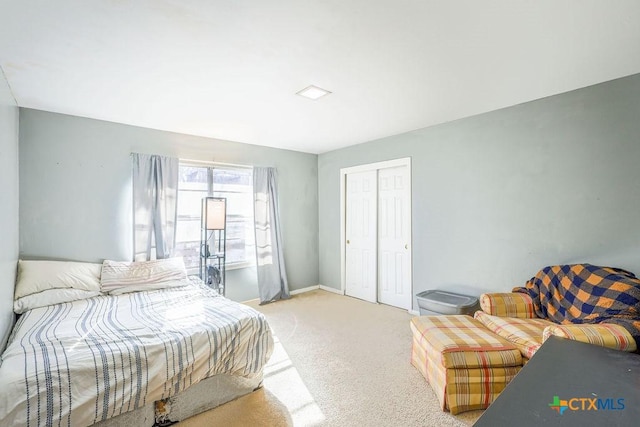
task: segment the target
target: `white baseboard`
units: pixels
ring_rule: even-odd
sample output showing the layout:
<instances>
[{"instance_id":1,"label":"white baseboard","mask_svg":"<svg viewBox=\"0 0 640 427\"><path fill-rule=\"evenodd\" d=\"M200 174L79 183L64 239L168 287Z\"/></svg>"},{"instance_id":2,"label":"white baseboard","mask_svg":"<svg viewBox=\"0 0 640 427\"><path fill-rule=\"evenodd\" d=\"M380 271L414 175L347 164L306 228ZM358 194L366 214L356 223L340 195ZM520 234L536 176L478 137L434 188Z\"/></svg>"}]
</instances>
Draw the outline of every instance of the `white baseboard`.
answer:
<instances>
[{"instance_id":1,"label":"white baseboard","mask_svg":"<svg viewBox=\"0 0 640 427\"><path fill-rule=\"evenodd\" d=\"M311 286L300 289L298 289L290 291L290 295L295 295L303 293L308 292L319 289L319 286L317 285L313 285L315 286Z\"/></svg>"},{"instance_id":2,"label":"white baseboard","mask_svg":"<svg viewBox=\"0 0 640 427\"><path fill-rule=\"evenodd\" d=\"M292 290L290 291L290 295L295 295L315 290L316 290L320 287L317 285L313 286L311 286L300 289ZM241 302L244 303L248 303L252 302L257 301L259 302L259 298L249 300Z\"/></svg>"},{"instance_id":3,"label":"white baseboard","mask_svg":"<svg viewBox=\"0 0 640 427\"><path fill-rule=\"evenodd\" d=\"M319 289L323 290L337 294L341 295L345 295L344 294L342 290L320 284L318 286Z\"/></svg>"},{"instance_id":4,"label":"white baseboard","mask_svg":"<svg viewBox=\"0 0 640 427\"><path fill-rule=\"evenodd\" d=\"M333 293L341 295L345 295L344 294L341 290L331 287L326 286L319 284L320 285L311 286L304 288L290 291L290 295L295 295L319 289Z\"/></svg>"},{"instance_id":5,"label":"white baseboard","mask_svg":"<svg viewBox=\"0 0 640 427\"><path fill-rule=\"evenodd\" d=\"M307 287L290 291L290 295L296 295L316 290L320 289L340 295L345 295L341 290L335 288L322 285L314 285ZM251 300L245 301L243 303L251 302L260 300L256 298Z\"/></svg>"}]
</instances>

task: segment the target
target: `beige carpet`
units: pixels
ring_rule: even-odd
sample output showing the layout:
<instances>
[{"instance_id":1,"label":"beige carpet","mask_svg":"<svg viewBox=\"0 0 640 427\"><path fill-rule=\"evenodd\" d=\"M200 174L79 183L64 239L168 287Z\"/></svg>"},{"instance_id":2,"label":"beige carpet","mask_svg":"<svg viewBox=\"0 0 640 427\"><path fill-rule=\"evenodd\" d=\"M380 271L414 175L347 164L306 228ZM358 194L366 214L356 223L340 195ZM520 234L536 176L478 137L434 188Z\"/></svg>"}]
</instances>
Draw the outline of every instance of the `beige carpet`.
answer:
<instances>
[{"instance_id":1,"label":"beige carpet","mask_svg":"<svg viewBox=\"0 0 640 427\"><path fill-rule=\"evenodd\" d=\"M297 295L288 300L262 306L249 303L265 314L276 336L276 349L266 369L263 389L182 422L181 426L471 426L483 411L474 411L455 416L441 411L434 394L424 379L410 363L411 334L409 328L410 315L406 311L387 306L368 303L355 299L320 290Z\"/></svg>"}]
</instances>

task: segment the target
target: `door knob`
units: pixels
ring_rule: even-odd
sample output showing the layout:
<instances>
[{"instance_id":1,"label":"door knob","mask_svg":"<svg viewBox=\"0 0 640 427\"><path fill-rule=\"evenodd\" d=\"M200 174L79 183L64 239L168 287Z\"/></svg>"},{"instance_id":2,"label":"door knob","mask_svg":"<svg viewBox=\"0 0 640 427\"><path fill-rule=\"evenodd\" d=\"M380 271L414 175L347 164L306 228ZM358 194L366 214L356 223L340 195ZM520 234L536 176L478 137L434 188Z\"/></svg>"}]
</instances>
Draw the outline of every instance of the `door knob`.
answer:
<instances>
[{"instance_id":1,"label":"door knob","mask_svg":"<svg viewBox=\"0 0 640 427\"><path fill-rule=\"evenodd\" d=\"M408 249L408 244L405 244L405 249Z\"/></svg>"},{"instance_id":2,"label":"door knob","mask_svg":"<svg viewBox=\"0 0 640 427\"><path fill-rule=\"evenodd\" d=\"M347 240L346 243L349 244L350 244L350 240Z\"/></svg>"}]
</instances>

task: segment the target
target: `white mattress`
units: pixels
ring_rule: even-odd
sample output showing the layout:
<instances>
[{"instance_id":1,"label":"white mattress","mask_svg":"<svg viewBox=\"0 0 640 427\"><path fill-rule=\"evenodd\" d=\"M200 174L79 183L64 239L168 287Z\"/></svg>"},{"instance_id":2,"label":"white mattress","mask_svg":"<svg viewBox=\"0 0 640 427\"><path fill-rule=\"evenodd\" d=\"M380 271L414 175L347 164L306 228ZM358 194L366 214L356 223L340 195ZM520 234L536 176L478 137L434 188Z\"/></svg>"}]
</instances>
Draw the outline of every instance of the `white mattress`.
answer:
<instances>
[{"instance_id":1,"label":"white mattress","mask_svg":"<svg viewBox=\"0 0 640 427\"><path fill-rule=\"evenodd\" d=\"M259 376L273 349L273 340L264 316L249 307L224 299L202 284L194 284L187 287L112 296L103 296L31 310L20 316L3 356L0 371L0 425L55 425L76 426L89 425L173 396L204 379L217 374L227 374L249 378Z\"/></svg>"}]
</instances>

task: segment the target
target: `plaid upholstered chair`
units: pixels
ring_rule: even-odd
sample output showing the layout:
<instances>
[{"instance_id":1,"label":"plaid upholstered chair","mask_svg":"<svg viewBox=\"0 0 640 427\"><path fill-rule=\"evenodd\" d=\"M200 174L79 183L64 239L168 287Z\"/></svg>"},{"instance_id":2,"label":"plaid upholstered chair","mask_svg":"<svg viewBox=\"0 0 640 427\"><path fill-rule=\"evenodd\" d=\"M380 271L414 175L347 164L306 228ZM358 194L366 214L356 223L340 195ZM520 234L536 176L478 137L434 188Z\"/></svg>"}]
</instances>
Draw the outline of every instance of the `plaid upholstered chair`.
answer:
<instances>
[{"instance_id":1,"label":"plaid upholstered chair","mask_svg":"<svg viewBox=\"0 0 640 427\"><path fill-rule=\"evenodd\" d=\"M543 269L523 287L516 288L510 293L488 293L480 296L481 310L473 316L491 331L513 343L521 352L525 362L531 357L549 336L556 336L629 352L637 351L636 339L631 333L640 323L640 317L634 318L639 307L640 281L633 274L623 270L586 264L551 266Z\"/></svg>"},{"instance_id":2,"label":"plaid upholstered chair","mask_svg":"<svg viewBox=\"0 0 640 427\"><path fill-rule=\"evenodd\" d=\"M525 362L533 355L547 338L551 335L620 350L632 352L637 350L635 341L631 335L623 326L616 324L557 324L548 320L537 318L533 309L533 302L529 295L521 293L489 293L480 296L481 311L476 312L474 317L491 331L513 343L520 351Z\"/></svg>"},{"instance_id":3,"label":"plaid upholstered chair","mask_svg":"<svg viewBox=\"0 0 640 427\"><path fill-rule=\"evenodd\" d=\"M637 351L637 343L640 338L640 281L633 274L623 270L586 264L545 267L523 287L515 288L511 293L488 293L480 296L481 311L477 311L474 317L463 315L421 316L413 318L409 324L413 334L411 362L426 379L434 391L442 408L454 414L470 410L487 408L550 335L630 352Z\"/></svg>"}]
</instances>

